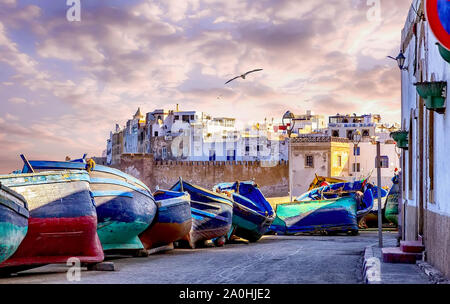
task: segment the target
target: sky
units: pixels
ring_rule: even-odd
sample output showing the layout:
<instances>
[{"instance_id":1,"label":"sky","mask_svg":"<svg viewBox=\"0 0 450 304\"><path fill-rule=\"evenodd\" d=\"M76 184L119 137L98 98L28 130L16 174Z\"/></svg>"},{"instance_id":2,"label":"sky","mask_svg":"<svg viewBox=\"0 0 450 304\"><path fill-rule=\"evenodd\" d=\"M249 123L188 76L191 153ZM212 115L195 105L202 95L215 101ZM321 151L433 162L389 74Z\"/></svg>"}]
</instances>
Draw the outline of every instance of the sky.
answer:
<instances>
[{"instance_id":1,"label":"sky","mask_svg":"<svg viewBox=\"0 0 450 304\"><path fill-rule=\"evenodd\" d=\"M106 148L106 141L115 124L124 125L140 107L144 113L159 109L175 109L177 103L181 110L197 110L216 116L234 117L239 121L249 122L281 117L288 110L300 115L311 109L315 114L381 114L384 123L400 122L400 72L395 62L385 57L398 55L402 28L405 23L411 0L134 0L81 0L80 21L70 22L67 17L68 6L64 0L0 0L0 174L22 168L20 153L30 159L63 160L66 155L76 159L86 153L99 157ZM257 67L264 70L224 85L228 79Z\"/></svg>"}]
</instances>

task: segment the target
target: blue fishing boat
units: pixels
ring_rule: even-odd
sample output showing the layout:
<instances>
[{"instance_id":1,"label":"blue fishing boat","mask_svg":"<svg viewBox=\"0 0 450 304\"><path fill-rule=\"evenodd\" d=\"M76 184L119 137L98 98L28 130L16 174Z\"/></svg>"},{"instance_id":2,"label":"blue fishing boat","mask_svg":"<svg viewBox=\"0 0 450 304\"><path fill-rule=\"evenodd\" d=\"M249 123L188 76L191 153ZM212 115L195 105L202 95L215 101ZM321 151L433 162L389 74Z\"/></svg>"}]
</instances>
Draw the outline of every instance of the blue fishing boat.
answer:
<instances>
[{"instance_id":1,"label":"blue fishing boat","mask_svg":"<svg viewBox=\"0 0 450 304\"><path fill-rule=\"evenodd\" d=\"M138 254L144 247L138 236L148 228L154 219L156 214L157 208L154 198L149 188L139 180L119 170L105 166L97 165L91 161L83 158L72 162L68 161L63 162L51 161L28 161L32 168L36 170L63 170L67 169L88 170L90 178L90 186L97 208L98 224L97 231L104 251ZM28 167L25 165L23 171L26 171Z\"/></svg>"},{"instance_id":2,"label":"blue fishing boat","mask_svg":"<svg viewBox=\"0 0 450 304\"><path fill-rule=\"evenodd\" d=\"M254 181L237 181L233 183L222 183L215 186L214 185L213 192L227 193L231 193L233 200L233 216L232 227L228 235L229 240L233 235L245 239L251 242L256 242L264 235L274 220L275 218L275 212Z\"/></svg>"},{"instance_id":3,"label":"blue fishing boat","mask_svg":"<svg viewBox=\"0 0 450 304\"><path fill-rule=\"evenodd\" d=\"M216 245L220 244L220 239L226 236L230 229L232 224L233 203L231 199L223 194L215 193L206 189L191 184L184 181L180 177L180 181L175 184L171 189L172 191L187 192L190 194L190 198L192 218L192 226L190 232L183 240L187 242L191 248L195 248L199 243L208 240L216 240Z\"/></svg>"},{"instance_id":4,"label":"blue fishing boat","mask_svg":"<svg viewBox=\"0 0 450 304\"><path fill-rule=\"evenodd\" d=\"M276 208L276 218L272 224L270 229L278 234L287 234L287 235L299 233L328 233L349 232L354 235L358 233L358 228L356 215L357 203L355 198L351 196L331 199L302 201L296 201L288 203L278 204Z\"/></svg>"},{"instance_id":5,"label":"blue fishing boat","mask_svg":"<svg viewBox=\"0 0 450 304\"><path fill-rule=\"evenodd\" d=\"M163 190L156 190L153 194L158 207L155 220L146 230L139 235L139 237L146 250L171 244L174 242L187 237L191 229L192 223L190 200L190 196L188 193Z\"/></svg>"},{"instance_id":6,"label":"blue fishing boat","mask_svg":"<svg viewBox=\"0 0 450 304\"><path fill-rule=\"evenodd\" d=\"M104 257L100 241L97 234L97 215L94 201L91 196L89 185L90 178L86 171L50 171L21 174L0 175L0 182L20 194L26 199L29 209L28 230L24 239L11 257L0 264L0 268L17 269L25 269L47 264L64 263L71 257L78 258L82 264L97 263L103 261Z\"/></svg>"},{"instance_id":7,"label":"blue fishing boat","mask_svg":"<svg viewBox=\"0 0 450 304\"><path fill-rule=\"evenodd\" d=\"M0 264L13 255L25 237L28 229L28 222L29 214L27 202L23 196L0 183Z\"/></svg>"},{"instance_id":8,"label":"blue fishing boat","mask_svg":"<svg viewBox=\"0 0 450 304\"><path fill-rule=\"evenodd\" d=\"M297 201L332 199L340 197L353 196L357 201L357 218L359 223L373 208L376 200L378 197L378 188L365 180L359 180L352 182L346 182L336 183L316 188L303 194L295 199ZM385 189L381 189L381 197L385 197L387 193Z\"/></svg>"}]
</instances>

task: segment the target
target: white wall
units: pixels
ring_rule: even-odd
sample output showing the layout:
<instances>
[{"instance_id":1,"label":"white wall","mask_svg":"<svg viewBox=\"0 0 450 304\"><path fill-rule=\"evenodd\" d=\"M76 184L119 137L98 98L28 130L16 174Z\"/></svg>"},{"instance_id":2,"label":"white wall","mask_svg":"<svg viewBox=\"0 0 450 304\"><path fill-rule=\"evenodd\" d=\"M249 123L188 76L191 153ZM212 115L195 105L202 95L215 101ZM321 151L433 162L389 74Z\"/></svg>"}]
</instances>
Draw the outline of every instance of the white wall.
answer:
<instances>
[{"instance_id":1,"label":"white wall","mask_svg":"<svg viewBox=\"0 0 450 304\"><path fill-rule=\"evenodd\" d=\"M371 142L361 142L358 146L360 149L360 155L355 157L353 154L353 143L351 143L351 154L349 159L350 163L350 170L353 170L353 162L360 163L360 173L351 171L353 179L361 179L370 175L369 181L375 185L377 182L377 169L375 166L375 161L377 152L376 148L376 144L372 144ZM381 178L382 186L390 187L392 184L391 180L394 175L395 168L400 169L400 163L398 155L396 152L396 145L394 144L381 143L380 148L381 156L388 156L389 160L389 168L381 168ZM401 151L399 148L397 151Z\"/></svg>"},{"instance_id":2,"label":"white wall","mask_svg":"<svg viewBox=\"0 0 450 304\"><path fill-rule=\"evenodd\" d=\"M405 185L404 183L406 197L410 206L417 206L418 196L418 188L421 182L424 184L425 200L429 200L428 194L429 190L428 166L426 160L424 166L425 180L417 180L418 164L418 124L417 119L413 119L413 129L409 130L409 123L411 110L415 110L417 115L418 95L414 83L420 81L418 73L414 76L414 63L416 52L416 36L411 40L404 52L406 59L405 63L408 67L408 71L398 72L402 74L402 127L407 130L413 131L413 141L409 145L409 149L412 149L413 167L413 181L412 198L408 199L408 176L409 172L408 167L408 150L405 154ZM450 108L443 114L434 113L434 128L435 132L434 141L434 168L435 202L426 204L427 209L438 214L450 216L450 187L448 186L450 181ZM417 48L417 62L422 61L424 81L447 81L447 92L449 87L450 83L450 64L444 61L440 55L435 44L437 42L426 21L423 21L417 25L417 38L422 34L421 27L421 23L424 22L425 45ZM425 109L424 147L425 159L428 159L428 147L429 135L427 115L429 111ZM410 10L406 26L415 17L414 12ZM412 2L416 8L419 1L417 0ZM403 31L403 38L405 37L406 31ZM447 93L447 107L449 98Z\"/></svg>"}]
</instances>

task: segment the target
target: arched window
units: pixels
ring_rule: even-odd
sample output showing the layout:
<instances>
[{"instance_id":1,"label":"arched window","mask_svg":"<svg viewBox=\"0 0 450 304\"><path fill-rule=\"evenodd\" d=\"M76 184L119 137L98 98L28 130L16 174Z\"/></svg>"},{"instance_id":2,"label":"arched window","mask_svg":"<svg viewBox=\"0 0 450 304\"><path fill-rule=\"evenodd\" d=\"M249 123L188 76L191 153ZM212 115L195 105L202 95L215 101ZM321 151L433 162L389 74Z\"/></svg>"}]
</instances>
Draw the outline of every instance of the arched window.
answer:
<instances>
[{"instance_id":1,"label":"arched window","mask_svg":"<svg viewBox=\"0 0 450 304\"><path fill-rule=\"evenodd\" d=\"M332 133L332 137L339 137L339 131L337 130L333 130Z\"/></svg>"},{"instance_id":2,"label":"arched window","mask_svg":"<svg viewBox=\"0 0 450 304\"><path fill-rule=\"evenodd\" d=\"M354 139L353 138L353 130L348 130L347 133L347 138L350 140Z\"/></svg>"}]
</instances>

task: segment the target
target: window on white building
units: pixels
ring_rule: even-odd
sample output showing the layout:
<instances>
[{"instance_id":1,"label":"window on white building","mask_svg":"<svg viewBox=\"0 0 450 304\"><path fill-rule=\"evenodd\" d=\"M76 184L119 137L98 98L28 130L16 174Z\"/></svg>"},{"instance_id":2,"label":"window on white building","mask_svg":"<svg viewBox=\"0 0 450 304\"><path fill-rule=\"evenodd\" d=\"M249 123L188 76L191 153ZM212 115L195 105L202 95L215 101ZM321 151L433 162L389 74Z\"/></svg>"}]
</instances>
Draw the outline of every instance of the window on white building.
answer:
<instances>
[{"instance_id":1,"label":"window on white building","mask_svg":"<svg viewBox=\"0 0 450 304\"><path fill-rule=\"evenodd\" d=\"M227 153L227 160L230 161L234 161L236 160L236 156L235 156L236 154L234 150L228 150Z\"/></svg>"},{"instance_id":2,"label":"window on white building","mask_svg":"<svg viewBox=\"0 0 450 304\"><path fill-rule=\"evenodd\" d=\"M353 172L360 172L360 163L353 163Z\"/></svg>"},{"instance_id":3,"label":"window on white building","mask_svg":"<svg viewBox=\"0 0 450 304\"><path fill-rule=\"evenodd\" d=\"M353 138L353 130L347 130L347 138L350 140L354 139Z\"/></svg>"},{"instance_id":4,"label":"window on white building","mask_svg":"<svg viewBox=\"0 0 450 304\"><path fill-rule=\"evenodd\" d=\"M383 168L389 168L389 157L387 156L380 156L380 167ZM376 163L376 159L375 161L375 165L376 169L378 167Z\"/></svg>"},{"instance_id":5,"label":"window on white building","mask_svg":"<svg viewBox=\"0 0 450 304\"><path fill-rule=\"evenodd\" d=\"M312 155L306 155L305 160L305 168L314 168L314 156Z\"/></svg>"}]
</instances>

